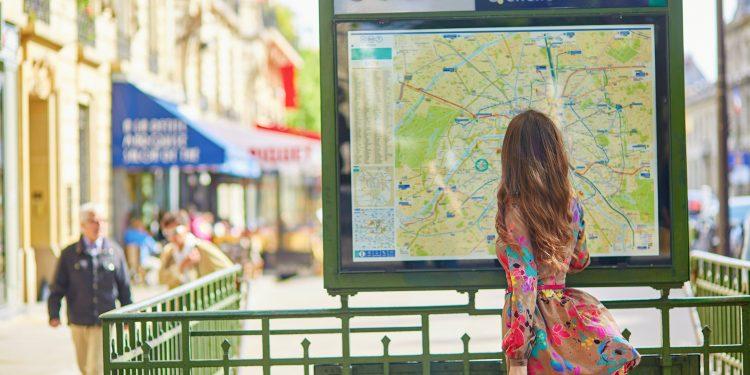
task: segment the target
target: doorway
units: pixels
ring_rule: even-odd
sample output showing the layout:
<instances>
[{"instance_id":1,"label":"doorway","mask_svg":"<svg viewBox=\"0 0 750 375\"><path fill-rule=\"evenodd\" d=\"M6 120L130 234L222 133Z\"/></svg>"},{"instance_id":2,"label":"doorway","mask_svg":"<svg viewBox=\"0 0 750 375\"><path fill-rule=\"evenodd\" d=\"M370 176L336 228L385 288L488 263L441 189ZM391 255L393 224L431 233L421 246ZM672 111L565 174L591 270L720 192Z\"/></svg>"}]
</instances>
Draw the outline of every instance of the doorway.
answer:
<instances>
[{"instance_id":1,"label":"doorway","mask_svg":"<svg viewBox=\"0 0 750 375\"><path fill-rule=\"evenodd\" d=\"M54 150L51 137L49 100L36 98L32 96L29 100L29 143L28 147L29 161L29 178L30 226L31 246L34 247L37 266L37 287L40 292L44 291L44 285L51 283L53 277L55 263L57 258L53 252L52 245L53 236L52 229L53 205L52 173L53 161L52 154Z\"/></svg>"}]
</instances>

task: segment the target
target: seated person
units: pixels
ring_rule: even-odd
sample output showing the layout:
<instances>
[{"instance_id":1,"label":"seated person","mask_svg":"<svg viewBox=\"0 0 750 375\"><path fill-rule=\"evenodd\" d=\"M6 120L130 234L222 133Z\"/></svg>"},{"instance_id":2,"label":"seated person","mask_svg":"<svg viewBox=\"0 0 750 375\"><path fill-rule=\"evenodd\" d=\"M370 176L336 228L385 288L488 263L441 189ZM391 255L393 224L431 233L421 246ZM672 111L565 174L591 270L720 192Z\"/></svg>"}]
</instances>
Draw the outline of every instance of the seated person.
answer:
<instances>
[{"instance_id":1,"label":"seated person","mask_svg":"<svg viewBox=\"0 0 750 375\"><path fill-rule=\"evenodd\" d=\"M124 243L126 247L134 246L138 248L139 254L140 267L146 271L159 269L159 261L158 256L160 251L160 247L153 237L149 234L140 218L133 216L130 220L129 225L124 234Z\"/></svg>"}]
</instances>

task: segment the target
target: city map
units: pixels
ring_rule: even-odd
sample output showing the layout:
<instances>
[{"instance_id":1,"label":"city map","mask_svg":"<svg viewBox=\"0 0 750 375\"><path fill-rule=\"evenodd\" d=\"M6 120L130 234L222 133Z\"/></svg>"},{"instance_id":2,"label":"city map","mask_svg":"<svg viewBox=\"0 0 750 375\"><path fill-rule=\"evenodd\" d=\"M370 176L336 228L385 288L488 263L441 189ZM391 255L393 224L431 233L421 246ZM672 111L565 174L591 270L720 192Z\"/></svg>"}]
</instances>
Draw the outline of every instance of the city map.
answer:
<instances>
[{"instance_id":1,"label":"city map","mask_svg":"<svg viewBox=\"0 0 750 375\"><path fill-rule=\"evenodd\" d=\"M494 259L496 194L501 175L501 147L509 119L529 107L547 113L561 127L571 161L570 177L585 212L588 249L596 256L643 256L658 255L654 29L650 24L607 26L388 31L354 31L349 33L349 77L353 190L353 261L389 261Z\"/></svg>"}]
</instances>

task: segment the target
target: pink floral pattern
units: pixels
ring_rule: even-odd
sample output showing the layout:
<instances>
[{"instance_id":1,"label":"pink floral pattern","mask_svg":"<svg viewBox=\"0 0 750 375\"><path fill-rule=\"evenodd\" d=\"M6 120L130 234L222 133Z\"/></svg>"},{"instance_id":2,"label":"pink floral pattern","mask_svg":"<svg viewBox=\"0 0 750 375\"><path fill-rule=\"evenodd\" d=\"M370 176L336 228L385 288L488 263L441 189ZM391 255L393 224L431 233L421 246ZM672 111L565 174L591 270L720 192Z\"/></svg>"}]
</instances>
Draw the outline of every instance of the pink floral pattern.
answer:
<instances>
[{"instance_id":1,"label":"pink floral pattern","mask_svg":"<svg viewBox=\"0 0 750 375\"><path fill-rule=\"evenodd\" d=\"M505 222L521 248L515 251L512 247L498 243L497 252L498 258L505 272L508 285L503 316L503 350L510 365L526 365L530 374L607 374L624 373L636 366L640 360L640 354L621 336L619 328L611 315L596 298L582 291L565 287L566 272L555 274L537 268L527 231L515 212L509 212ZM590 258L586 247L584 214L580 205L576 201L572 206L572 229L576 240L571 246L568 274L582 271L590 264Z\"/></svg>"}]
</instances>

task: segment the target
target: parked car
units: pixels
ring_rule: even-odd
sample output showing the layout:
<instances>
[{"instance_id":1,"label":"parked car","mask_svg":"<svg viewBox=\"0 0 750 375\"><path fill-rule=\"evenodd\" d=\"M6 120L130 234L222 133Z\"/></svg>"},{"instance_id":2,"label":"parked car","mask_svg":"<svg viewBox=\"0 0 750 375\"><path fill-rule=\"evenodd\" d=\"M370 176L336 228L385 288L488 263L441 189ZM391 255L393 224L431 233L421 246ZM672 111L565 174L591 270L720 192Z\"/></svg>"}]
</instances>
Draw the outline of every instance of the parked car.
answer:
<instances>
[{"instance_id":1,"label":"parked car","mask_svg":"<svg viewBox=\"0 0 750 375\"><path fill-rule=\"evenodd\" d=\"M729 239L729 255L736 258L740 257L746 238L746 234L750 233L747 229L745 224L746 224L750 210L750 196L737 196L729 198L729 224L730 228Z\"/></svg>"},{"instance_id":2,"label":"parked car","mask_svg":"<svg viewBox=\"0 0 750 375\"><path fill-rule=\"evenodd\" d=\"M737 196L729 198L729 255L736 258L742 257L747 246L749 248L746 252L750 252L750 210L750 196ZM691 242L690 247L693 250L698 250L722 253L718 250L719 242L716 216L718 209L710 209L711 213L709 216L706 207L701 207L699 214L691 211L689 221ZM698 208L699 204L692 204L691 210ZM689 197L689 207L690 205L690 195Z\"/></svg>"}]
</instances>

